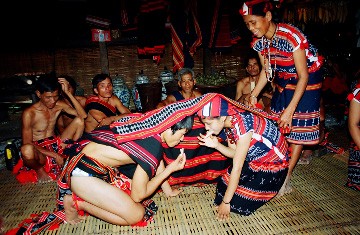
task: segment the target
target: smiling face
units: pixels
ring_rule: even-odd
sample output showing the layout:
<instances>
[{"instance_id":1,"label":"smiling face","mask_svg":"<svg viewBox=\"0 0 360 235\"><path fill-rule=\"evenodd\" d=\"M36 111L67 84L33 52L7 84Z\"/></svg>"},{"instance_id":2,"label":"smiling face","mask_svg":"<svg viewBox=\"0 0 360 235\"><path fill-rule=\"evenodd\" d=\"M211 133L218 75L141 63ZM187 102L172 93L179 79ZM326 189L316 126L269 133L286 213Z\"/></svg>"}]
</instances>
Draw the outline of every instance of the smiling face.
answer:
<instances>
[{"instance_id":1,"label":"smiling face","mask_svg":"<svg viewBox=\"0 0 360 235\"><path fill-rule=\"evenodd\" d=\"M184 135L187 133L187 129L180 129L174 132L173 134L171 128L168 128L167 130L163 132L162 136L163 140L169 147L173 147L177 145L184 139Z\"/></svg>"},{"instance_id":2,"label":"smiling face","mask_svg":"<svg viewBox=\"0 0 360 235\"><path fill-rule=\"evenodd\" d=\"M205 126L205 130L213 132L216 135L218 135L222 130L225 126L225 122L226 116L221 116L223 117L211 118L202 118L201 120Z\"/></svg>"},{"instance_id":3,"label":"smiling face","mask_svg":"<svg viewBox=\"0 0 360 235\"><path fill-rule=\"evenodd\" d=\"M260 38L266 35L266 33L268 33L272 17L270 12L267 12L265 16L249 15L244 15L243 18L244 22L247 27L255 37ZM270 38L272 36L271 34Z\"/></svg>"}]
</instances>

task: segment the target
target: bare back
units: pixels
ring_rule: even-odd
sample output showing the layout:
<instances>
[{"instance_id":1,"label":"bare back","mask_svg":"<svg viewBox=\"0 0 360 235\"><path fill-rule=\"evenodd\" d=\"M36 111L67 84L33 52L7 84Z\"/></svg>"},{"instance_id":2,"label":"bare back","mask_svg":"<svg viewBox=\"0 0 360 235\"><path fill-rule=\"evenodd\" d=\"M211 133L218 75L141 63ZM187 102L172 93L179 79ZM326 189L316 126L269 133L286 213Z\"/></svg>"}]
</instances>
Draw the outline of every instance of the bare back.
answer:
<instances>
[{"instance_id":1,"label":"bare back","mask_svg":"<svg viewBox=\"0 0 360 235\"><path fill-rule=\"evenodd\" d=\"M82 152L88 156L98 160L99 161L104 164L112 167L116 167L133 163L135 162L124 152L120 150L113 147L93 142L88 143L82 151Z\"/></svg>"}]
</instances>

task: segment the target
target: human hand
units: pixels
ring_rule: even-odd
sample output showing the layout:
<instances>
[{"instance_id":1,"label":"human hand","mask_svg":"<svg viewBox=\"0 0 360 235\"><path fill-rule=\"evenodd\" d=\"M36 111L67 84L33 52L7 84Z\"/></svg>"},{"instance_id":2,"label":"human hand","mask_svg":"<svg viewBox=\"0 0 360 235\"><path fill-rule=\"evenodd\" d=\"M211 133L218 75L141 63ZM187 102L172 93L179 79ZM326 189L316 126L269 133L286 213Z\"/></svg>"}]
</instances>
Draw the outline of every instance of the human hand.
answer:
<instances>
[{"instance_id":1,"label":"human hand","mask_svg":"<svg viewBox=\"0 0 360 235\"><path fill-rule=\"evenodd\" d=\"M212 135L213 133L213 131L208 131L206 134L206 135L201 134L197 137L200 142L199 141L199 145L207 146L208 147L212 148L216 148L219 144L217 137Z\"/></svg>"},{"instance_id":2,"label":"human hand","mask_svg":"<svg viewBox=\"0 0 360 235\"><path fill-rule=\"evenodd\" d=\"M172 172L180 170L184 168L186 161L186 156L184 152L184 148L180 149L180 153L176 159L176 160L170 163L167 167L171 167L170 168Z\"/></svg>"},{"instance_id":3,"label":"human hand","mask_svg":"<svg viewBox=\"0 0 360 235\"><path fill-rule=\"evenodd\" d=\"M98 127L109 125L112 123L112 118L111 117L108 117L101 119L98 125Z\"/></svg>"},{"instance_id":4,"label":"human hand","mask_svg":"<svg viewBox=\"0 0 360 235\"><path fill-rule=\"evenodd\" d=\"M55 154L54 158L57 164L61 167L63 167L64 163L64 159L60 154L56 153Z\"/></svg>"},{"instance_id":5,"label":"human hand","mask_svg":"<svg viewBox=\"0 0 360 235\"><path fill-rule=\"evenodd\" d=\"M226 204L222 202L217 208L217 219L220 221L224 221L229 219L230 217L230 204Z\"/></svg>"},{"instance_id":6,"label":"human hand","mask_svg":"<svg viewBox=\"0 0 360 235\"><path fill-rule=\"evenodd\" d=\"M258 102L257 97L251 94L249 94L247 98L248 98L249 102L249 106L256 107L256 105Z\"/></svg>"},{"instance_id":7,"label":"human hand","mask_svg":"<svg viewBox=\"0 0 360 235\"><path fill-rule=\"evenodd\" d=\"M64 93L68 95L70 93L69 86L69 82L64 78L58 78L58 82L59 82L61 86L63 91L64 91Z\"/></svg>"},{"instance_id":8,"label":"human hand","mask_svg":"<svg viewBox=\"0 0 360 235\"><path fill-rule=\"evenodd\" d=\"M293 112L291 112L288 108L284 110L280 116L280 117L278 121L278 126L280 129L282 133L289 133L291 131L292 125Z\"/></svg>"}]
</instances>

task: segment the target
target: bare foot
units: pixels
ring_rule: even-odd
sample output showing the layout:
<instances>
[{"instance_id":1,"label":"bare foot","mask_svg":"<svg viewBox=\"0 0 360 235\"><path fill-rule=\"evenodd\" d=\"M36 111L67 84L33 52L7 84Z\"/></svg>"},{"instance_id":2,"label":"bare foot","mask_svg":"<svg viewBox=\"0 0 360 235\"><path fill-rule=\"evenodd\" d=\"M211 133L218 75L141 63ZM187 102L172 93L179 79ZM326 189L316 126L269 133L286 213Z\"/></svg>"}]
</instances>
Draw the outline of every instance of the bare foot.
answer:
<instances>
[{"instance_id":1,"label":"bare foot","mask_svg":"<svg viewBox=\"0 0 360 235\"><path fill-rule=\"evenodd\" d=\"M297 164L304 165L308 165L312 159L313 157L313 151L309 149L305 149L307 150L303 150L301 157L299 159Z\"/></svg>"},{"instance_id":2,"label":"bare foot","mask_svg":"<svg viewBox=\"0 0 360 235\"><path fill-rule=\"evenodd\" d=\"M46 173L43 167L42 167L36 171L38 179L38 182L41 183L53 181L51 177Z\"/></svg>"},{"instance_id":3,"label":"bare foot","mask_svg":"<svg viewBox=\"0 0 360 235\"><path fill-rule=\"evenodd\" d=\"M280 197L284 196L284 195L292 192L293 190L293 189L290 182L290 177L286 177L286 178L281 188L276 196L276 197Z\"/></svg>"},{"instance_id":4,"label":"bare foot","mask_svg":"<svg viewBox=\"0 0 360 235\"><path fill-rule=\"evenodd\" d=\"M168 191L164 191L165 195L168 197L172 197L176 196L182 192L182 189L180 188L171 188L171 192L170 190Z\"/></svg>"},{"instance_id":5,"label":"bare foot","mask_svg":"<svg viewBox=\"0 0 360 235\"><path fill-rule=\"evenodd\" d=\"M78 215L78 212L74 205L74 201L73 200L72 195L65 195L63 200L65 212L66 222L73 225L78 223L82 221L85 218Z\"/></svg>"}]
</instances>

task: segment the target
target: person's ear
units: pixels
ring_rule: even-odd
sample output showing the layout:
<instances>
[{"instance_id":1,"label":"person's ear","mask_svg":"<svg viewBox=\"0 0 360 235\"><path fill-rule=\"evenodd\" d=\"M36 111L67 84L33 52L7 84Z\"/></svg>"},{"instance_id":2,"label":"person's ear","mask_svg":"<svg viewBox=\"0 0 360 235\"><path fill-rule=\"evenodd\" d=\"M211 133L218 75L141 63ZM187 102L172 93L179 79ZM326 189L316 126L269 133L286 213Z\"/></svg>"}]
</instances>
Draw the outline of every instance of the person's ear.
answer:
<instances>
[{"instance_id":1,"label":"person's ear","mask_svg":"<svg viewBox=\"0 0 360 235\"><path fill-rule=\"evenodd\" d=\"M97 95L98 93L98 89L97 88L93 88L94 93Z\"/></svg>"},{"instance_id":2,"label":"person's ear","mask_svg":"<svg viewBox=\"0 0 360 235\"><path fill-rule=\"evenodd\" d=\"M267 11L265 15L265 17L269 23L272 19L272 13L269 11Z\"/></svg>"},{"instance_id":3,"label":"person's ear","mask_svg":"<svg viewBox=\"0 0 360 235\"><path fill-rule=\"evenodd\" d=\"M181 80L178 81L178 85L181 89Z\"/></svg>"},{"instance_id":4,"label":"person's ear","mask_svg":"<svg viewBox=\"0 0 360 235\"><path fill-rule=\"evenodd\" d=\"M35 92L36 95L40 100L41 94L37 89Z\"/></svg>"}]
</instances>

